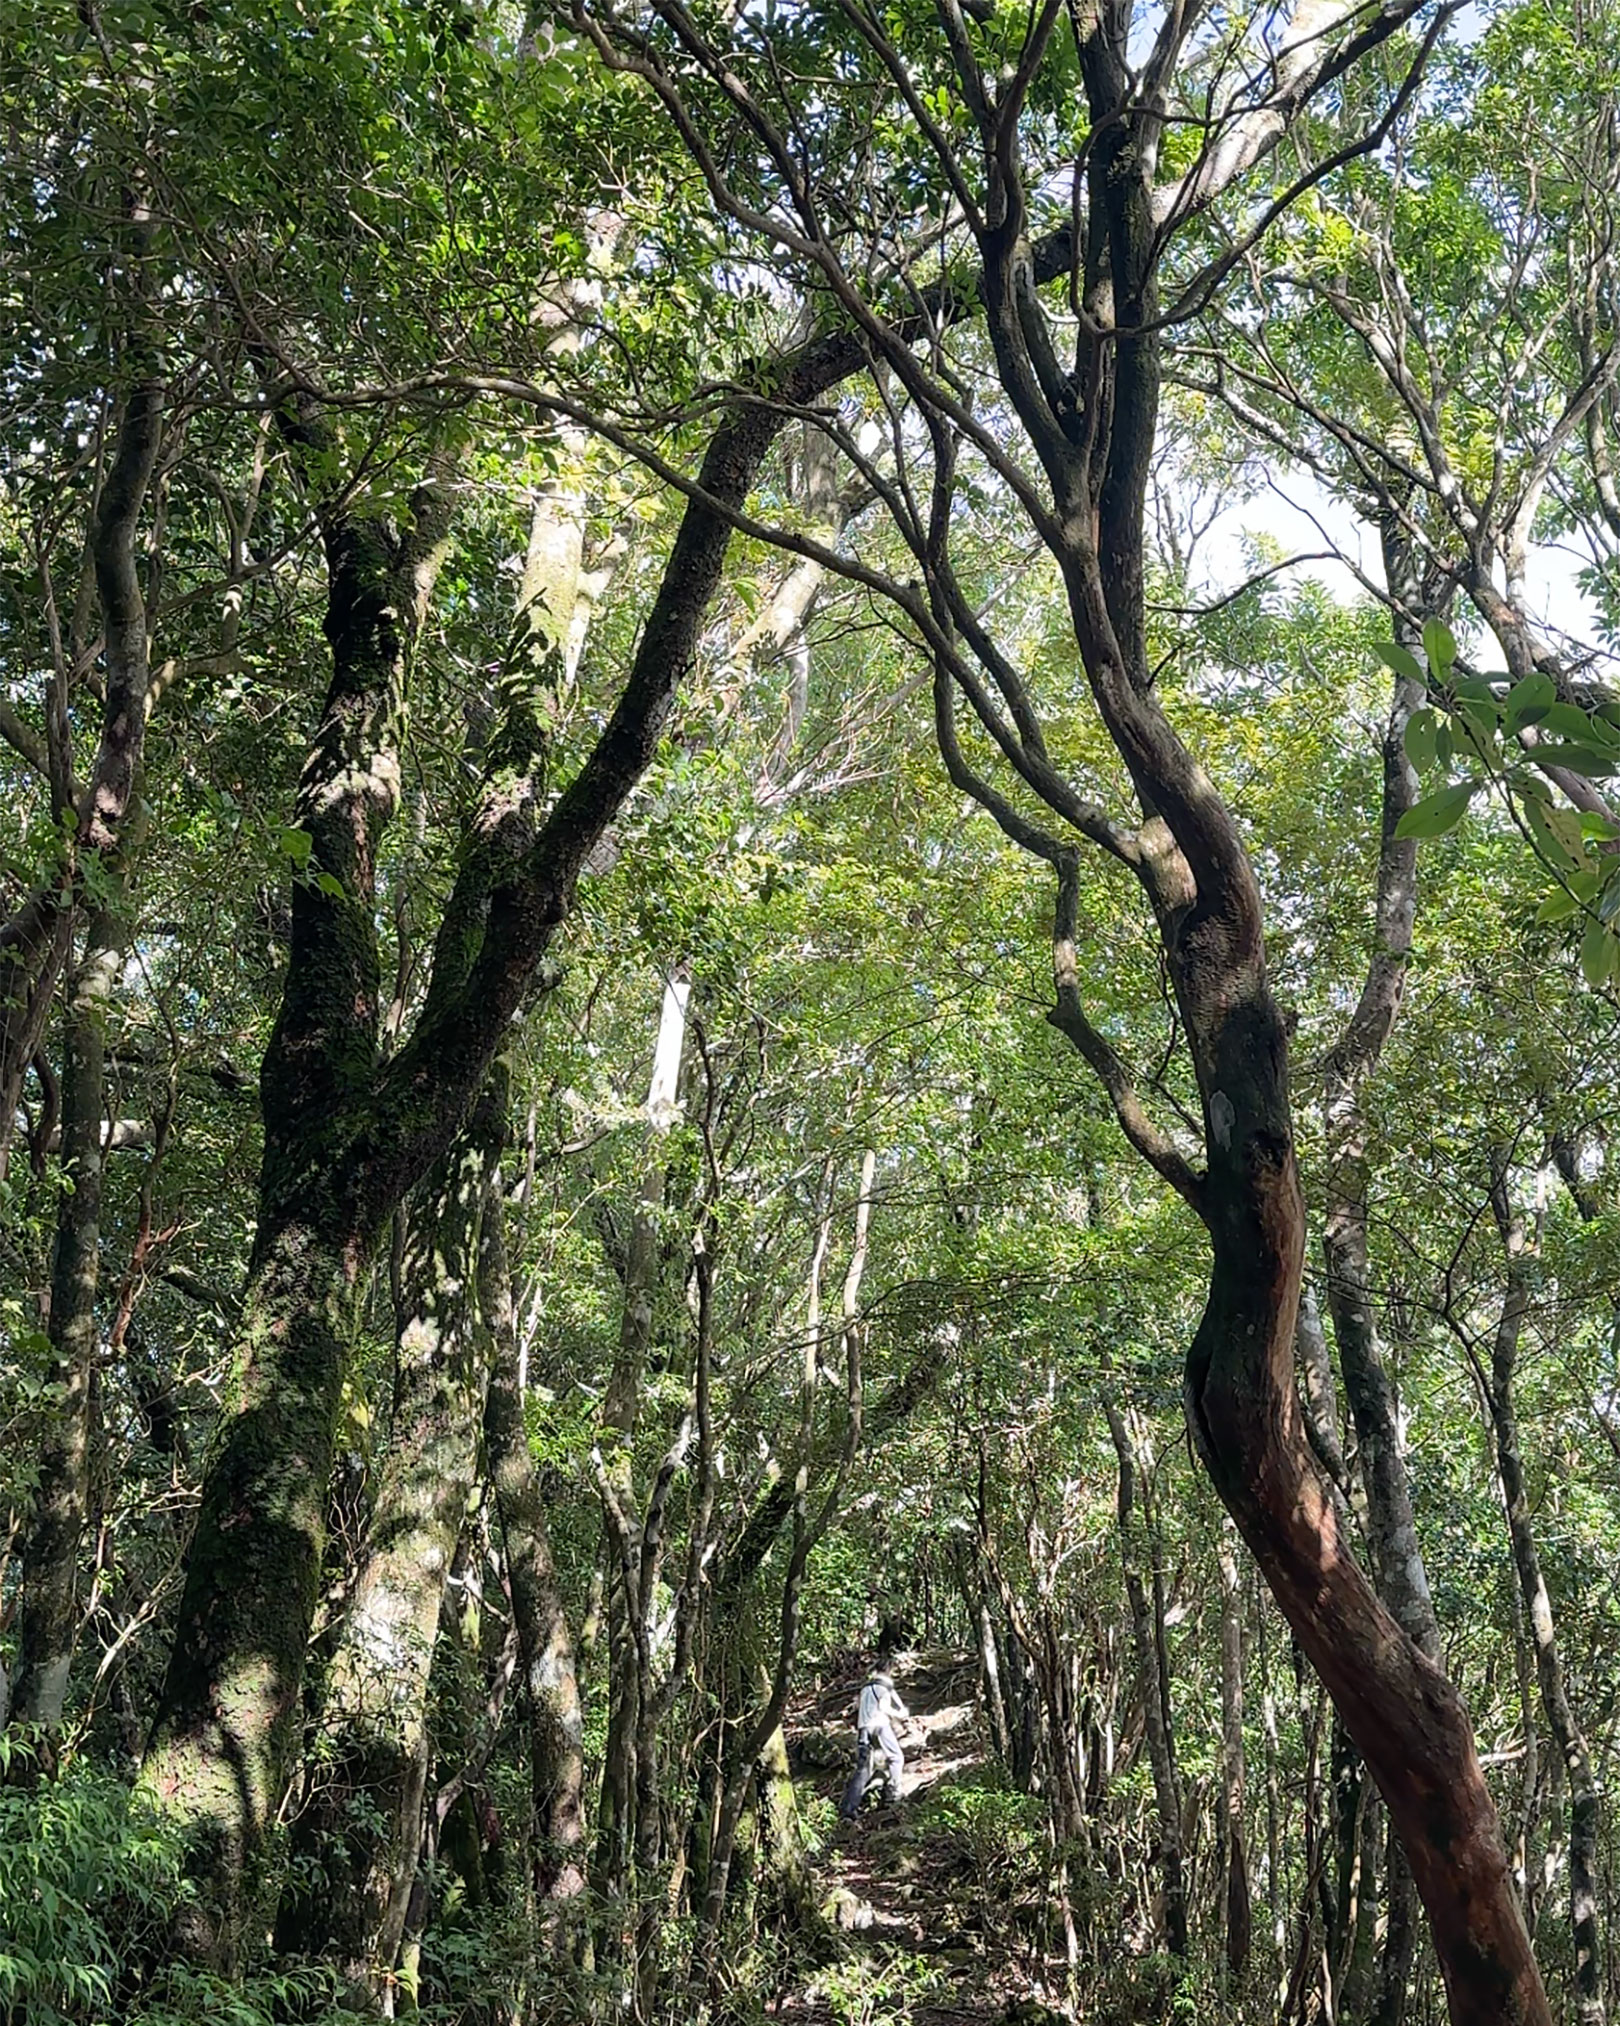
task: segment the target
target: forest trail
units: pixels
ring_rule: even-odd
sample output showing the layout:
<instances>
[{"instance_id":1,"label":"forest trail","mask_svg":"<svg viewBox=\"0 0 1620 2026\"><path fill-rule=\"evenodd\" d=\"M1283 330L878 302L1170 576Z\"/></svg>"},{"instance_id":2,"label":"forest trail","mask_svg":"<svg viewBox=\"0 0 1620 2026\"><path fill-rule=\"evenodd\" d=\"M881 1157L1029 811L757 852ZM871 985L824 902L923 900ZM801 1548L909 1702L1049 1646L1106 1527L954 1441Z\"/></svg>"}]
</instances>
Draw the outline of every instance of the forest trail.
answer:
<instances>
[{"instance_id":1,"label":"forest trail","mask_svg":"<svg viewBox=\"0 0 1620 2026\"><path fill-rule=\"evenodd\" d=\"M818 2026L973 2026L1035 2017L1031 1952L989 1862L990 1843L973 1831L987 1782L988 1745L976 1694L976 1662L961 1652L936 1648L898 1655L889 1668L911 1716L898 1731L906 1759L905 1796L897 1808L871 1790L856 1822L838 1824L814 1861L824 1910L844 1944L837 1961L781 2003L777 2015ZM789 1714L788 1738L797 1789L836 1811L854 1756L854 1711L865 1668L842 1671L799 1700Z\"/></svg>"}]
</instances>

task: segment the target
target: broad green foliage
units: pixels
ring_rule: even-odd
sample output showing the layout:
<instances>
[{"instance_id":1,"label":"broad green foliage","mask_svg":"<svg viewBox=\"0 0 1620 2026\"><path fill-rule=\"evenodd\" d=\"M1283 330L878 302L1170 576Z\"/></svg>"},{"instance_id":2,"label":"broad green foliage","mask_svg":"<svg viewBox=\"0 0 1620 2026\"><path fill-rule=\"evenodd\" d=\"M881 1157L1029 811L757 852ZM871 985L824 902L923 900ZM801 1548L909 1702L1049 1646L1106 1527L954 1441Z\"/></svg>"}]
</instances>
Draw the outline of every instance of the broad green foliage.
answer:
<instances>
[{"instance_id":1,"label":"broad green foliage","mask_svg":"<svg viewBox=\"0 0 1620 2026\"><path fill-rule=\"evenodd\" d=\"M1413 713L1405 735L1407 757L1421 775L1443 779L1456 768L1463 776L1428 792L1398 820L1397 836L1435 838L1455 828L1480 792L1491 787L1556 887L1537 912L1538 922L1579 921L1581 970L1590 986L1600 987L1620 974L1620 943L1613 925L1620 908L1620 866L1609 849L1620 834L1620 824L1607 815L1560 802L1553 791L1560 772L1581 781L1605 781L1620 772L1620 707L1608 702L1588 709L1560 700L1554 679L1538 670L1518 681L1454 673L1458 651L1448 628L1434 620L1423 629L1427 673L1408 649L1384 644L1376 650L1384 663L1409 680L1426 682L1433 702Z\"/></svg>"},{"instance_id":2,"label":"broad green foliage","mask_svg":"<svg viewBox=\"0 0 1620 2026\"><path fill-rule=\"evenodd\" d=\"M124 1783L82 1764L55 1780L29 1777L30 1744L14 1737L0 1741L0 1767L10 1784L0 1784L0 2006L8 2016L55 2026L188 2026L206 2018L241 2026L265 2026L294 2005L305 2018L325 2017L332 1980L317 1968L257 1977L238 1988L172 1965L144 1998L133 1998L139 1969L161 1945L166 1924L187 1892L180 1850L171 1832L132 1802Z\"/></svg>"}]
</instances>

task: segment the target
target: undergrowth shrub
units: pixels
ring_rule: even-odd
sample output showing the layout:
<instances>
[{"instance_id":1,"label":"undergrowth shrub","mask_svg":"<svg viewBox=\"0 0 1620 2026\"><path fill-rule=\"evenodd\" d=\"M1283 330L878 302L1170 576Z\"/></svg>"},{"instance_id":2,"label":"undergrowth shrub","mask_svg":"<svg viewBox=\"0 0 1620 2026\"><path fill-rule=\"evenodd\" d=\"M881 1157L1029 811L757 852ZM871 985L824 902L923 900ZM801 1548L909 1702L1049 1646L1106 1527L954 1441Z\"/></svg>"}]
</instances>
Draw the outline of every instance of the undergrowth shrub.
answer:
<instances>
[{"instance_id":1,"label":"undergrowth shrub","mask_svg":"<svg viewBox=\"0 0 1620 2026\"><path fill-rule=\"evenodd\" d=\"M298 2018L316 2026L332 2018L333 1979L323 1969L294 1967L234 1984L160 1960L167 1925L188 1892L179 1837L114 1776L83 1761L71 1761L57 1778L27 1779L29 1746L13 1735L0 1736L0 2021L5 2026L232 2026L271 2026L272 2021Z\"/></svg>"},{"instance_id":2,"label":"undergrowth shrub","mask_svg":"<svg viewBox=\"0 0 1620 2026\"><path fill-rule=\"evenodd\" d=\"M0 2017L40 2026L95 2026L123 2019L130 1965L152 1949L184 1890L179 1845L157 1820L138 1806L118 1780L77 1762L57 1778L0 1786ZM15 1781L29 1747L15 1739L0 1738L0 1773Z\"/></svg>"}]
</instances>

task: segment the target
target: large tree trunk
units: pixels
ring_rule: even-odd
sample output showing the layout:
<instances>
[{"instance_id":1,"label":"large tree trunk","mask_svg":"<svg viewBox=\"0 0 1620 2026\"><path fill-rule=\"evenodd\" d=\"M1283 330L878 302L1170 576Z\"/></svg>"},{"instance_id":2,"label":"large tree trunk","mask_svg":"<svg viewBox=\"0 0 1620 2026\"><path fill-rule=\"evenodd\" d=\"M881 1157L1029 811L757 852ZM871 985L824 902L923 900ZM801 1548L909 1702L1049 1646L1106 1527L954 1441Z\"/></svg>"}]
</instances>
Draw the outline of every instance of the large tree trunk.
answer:
<instances>
[{"instance_id":1,"label":"large tree trunk","mask_svg":"<svg viewBox=\"0 0 1620 2026\"><path fill-rule=\"evenodd\" d=\"M357 2000L380 2007L387 2002L416 1874L429 1765L428 1687L446 1582L473 1488L487 1371L476 1300L479 1223L505 1135L505 1077L490 1078L461 1135L412 1199L402 1272L393 1414L381 1481L319 1702L320 1765L293 1834L292 1892L277 1924L281 1946L334 1961Z\"/></svg>"},{"instance_id":2,"label":"large tree trunk","mask_svg":"<svg viewBox=\"0 0 1620 2026\"><path fill-rule=\"evenodd\" d=\"M1603 1962L1598 1916L1599 1793L1584 1735L1569 1699L1550 1598L1535 1542L1514 1393L1519 1344L1530 1301L1530 1256L1523 1220L1515 1211L1509 1195L1507 1158L1492 1150L1492 1207L1507 1263L1507 1289L1493 1341L1487 1395L1500 1486L1509 1529L1515 1569L1529 1627L1544 1714L1567 1773L1569 1789L1569 1853L1571 1926L1575 1952L1576 2012L1582 2026L1602 2026L1605 2014L1602 1986Z\"/></svg>"},{"instance_id":3,"label":"large tree trunk","mask_svg":"<svg viewBox=\"0 0 1620 2026\"><path fill-rule=\"evenodd\" d=\"M1165 715L1145 644L1143 510L1160 382L1156 228L1150 175L1155 113L1131 110L1122 57L1100 31L1080 52L1096 133L1088 186L1093 241L1085 272L1088 312L1112 327L1105 338L1082 340L1083 372L1059 383L1032 308L1022 192L997 137L1005 109L986 112L992 227L984 230L985 302L1000 373L1050 480L1054 505L1042 532L1061 569L1077 643L1101 719L1132 776L1145 821L1131 833L1057 782L1048 802L1078 834L1131 867L1152 904L1200 1092L1207 1167L1200 1174L1151 1118L1122 1061L1084 1013L1075 938L1079 898L1074 846L1039 831L967 767L953 727L954 641L940 629L937 698L946 764L1020 841L1046 855L1059 874L1055 1019L1101 1079L1132 1142L1200 1215L1213 1253L1207 1306L1185 1362L1188 1425L1213 1481L1378 1784L1399 1826L1430 1920L1455 2026L1546 2026L1550 2016L1467 1716L1453 1686L1381 1604L1355 1562L1306 1438L1294 1375L1294 1347L1306 1233L1290 1113L1287 1028L1268 985L1261 899L1236 821ZM930 586L938 612L970 625L973 618L936 568ZM1088 456L1063 404L1077 393L1102 438ZM1038 736L1017 748L1035 783L1051 770ZM1029 708L999 662L993 671L1014 715Z\"/></svg>"},{"instance_id":4,"label":"large tree trunk","mask_svg":"<svg viewBox=\"0 0 1620 2026\"><path fill-rule=\"evenodd\" d=\"M1234 1216L1230 1199L1219 1206L1211 1300L1189 1361L1187 1410L1206 1464L1303 1646L1332 1696L1392 1812L1431 1920L1453 2019L1461 2026L1550 2020L1470 1727L1456 1690L1380 1606L1343 1543L1331 1503L1308 1461L1291 1377L1292 1303L1303 1231L1290 1163L1278 1174L1267 1159L1248 1213ZM1268 1353L1258 1370L1249 1347L1258 1340Z\"/></svg>"},{"instance_id":5,"label":"large tree trunk","mask_svg":"<svg viewBox=\"0 0 1620 2026\"><path fill-rule=\"evenodd\" d=\"M322 504L333 678L299 789L297 824L311 839L310 868L326 884L300 879L293 891L291 955L280 1010L260 1075L265 1132L257 1234L244 1298L232 1406L204 1481L175 1636L143 1775L148 1793L186 1828L200 1893L178 1916L176 1940L191 1953L233 1964L250 1902L266 1885L253 1868L288 1779L308 1633L316 1606L334 1437L348 1353L373 1257L393 1211L418 1173L398 1170L365 1134L375 1123L380 973L373 913L377 845L398 801L397 721L411 628L424 607L441 544L438 526L416 541L340 505ZM322 446L319 420L297 409L283 423L296 452ZM421 499L419 527L429 527L436 503Z\"/></svg>"},{"instance_id":6,"label":"large tree trunk","mask_svg":"<svg viewBox=\"0 0 1620 2026\"><path fill-rule=\"evenodd\" d=\"M707 500L688 509L619 702L580 770L540 817L547 749L531 683L508 684L505 728L490 750L486 785L438 937L423 1013L406 1044L384 1063L377 1060L377 959L372 904L375 843L394 806L398 778L392 738L409 629L425 600L438 533L428 500L415 534L393 539L384 523L332 507L323 514L329 562L333 679L299 792L298 824L314 838L310 864L333 884L298 884L284 1002L262 1075L266 1135L259 1230L244 1306L234 1403L205 1479L172 1653L143 1774L143 1787L188 1833L199 1894L179 1915L177 1941L189 1953L234 1962L262 1845L286 1787L307 1638L316 1601L334 1433L356 1304L394 1210L452 1140L571 901L585 862L649 764L723 562L729 530L721 505L740 504L782 422L762 408L745 408L718 427L700 474ZM314 445L319 418L300 408L283 422L293 441ZM820 355L789 382L809 396L831 368Z\"/></svg>"},{"instance_id":7,"label":"large tree trunk","mask_svg":"<svg viewBox=\"0 0 1620 2026\"><path fill-rule=\"evenodd\" d=\"M428 1729L429 1683L448 1573L474 1486L489 1373L490 1332L480 1318L481 1222L486 1207L501 1215L500 1169L511 1075L496 1061L460 1134L408 1205L406 1238L398 1267L396 1386L387 1461L321 1698L321 1770L295 1828L294 1851L303 1856L277 1928L285 1946L334 1960L361 2001L386 2004L416 1879L432 1745ZM511 655L520 683L543 687L571 680L570 631L581 566L583 504L547 493L535 503Z\"/></svg>"}]
</instances>

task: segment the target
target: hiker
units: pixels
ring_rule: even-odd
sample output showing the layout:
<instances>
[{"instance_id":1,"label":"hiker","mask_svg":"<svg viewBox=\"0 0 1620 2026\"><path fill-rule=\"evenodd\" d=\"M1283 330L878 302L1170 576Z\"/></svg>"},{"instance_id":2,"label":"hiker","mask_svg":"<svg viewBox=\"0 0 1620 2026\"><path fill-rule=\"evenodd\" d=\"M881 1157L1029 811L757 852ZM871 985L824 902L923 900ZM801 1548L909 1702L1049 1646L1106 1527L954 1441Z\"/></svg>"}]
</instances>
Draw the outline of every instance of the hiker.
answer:
<instances>
[{"instance_id":1,"label":"hiker","mask_svg":"<svg viewBox=\"0 0 1620 2026\"><path fill-rule=\"evenodd\" d=\"M884 1762L887 1797L892 1803L900 1801L905 1760L892 1724L909 1719L909 1711L896 1693L891 1676L879 1667L872 1670L860 1692L857 1719L857 1762L839 1809L842 1820L854 1820L874 1775L874 1759L880 1754Z\"/></svg>"}]
</instances>

